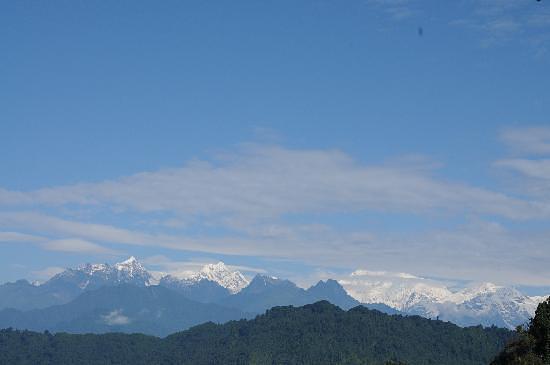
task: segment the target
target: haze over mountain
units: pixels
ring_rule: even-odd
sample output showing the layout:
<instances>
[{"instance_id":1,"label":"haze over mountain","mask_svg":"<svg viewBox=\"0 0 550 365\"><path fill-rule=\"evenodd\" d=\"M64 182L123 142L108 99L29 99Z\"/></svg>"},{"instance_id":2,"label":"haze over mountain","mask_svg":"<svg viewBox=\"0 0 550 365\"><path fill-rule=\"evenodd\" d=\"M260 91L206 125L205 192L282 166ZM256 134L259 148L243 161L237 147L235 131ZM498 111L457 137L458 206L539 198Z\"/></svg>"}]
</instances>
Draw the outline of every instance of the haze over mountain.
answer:
<instances>
[{"instance_id":1,"label":"haze over mountain","mask_svg":"<svg viewBox=\"0 0 550 365\"><path fill-rule=\"evenodd\" d=\"M101 288L84 292L75 299L66 304L22 312L12 309L7 309L0 311L0 328L17 328L41 331L48 330L52 332L89 333L121 332L132 333L143 333L160 336L164 336L206 322L222 323L232 320L247 318L251 316L239 310L210 303L202 303L190 300L178 293L162 286L154 286L142 287L129 284L121 284L114 286L105 286Z\"/></svg>"}]
</instances>

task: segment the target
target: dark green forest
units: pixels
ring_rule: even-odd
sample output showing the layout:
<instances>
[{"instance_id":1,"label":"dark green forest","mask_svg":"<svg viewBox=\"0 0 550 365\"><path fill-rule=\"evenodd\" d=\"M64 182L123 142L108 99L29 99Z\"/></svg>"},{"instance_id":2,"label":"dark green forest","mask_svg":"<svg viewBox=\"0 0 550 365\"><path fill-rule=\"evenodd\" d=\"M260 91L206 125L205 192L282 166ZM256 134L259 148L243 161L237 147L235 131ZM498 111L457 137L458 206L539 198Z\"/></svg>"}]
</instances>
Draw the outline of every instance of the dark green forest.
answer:
<instances>
[{"instance_id":1,"label":"dark green forest","mask_svg":"<svg viewBox=\"0 0 550 365\"><path fill-rule=\"evenodd\" d=\"M276 307L252 320L231 321L223 325L208 323L162 338L137 334L130 335L126 334L81 335L60 333L54 334L7 329L0 332L0 364L227 364L430 364L454 364L458 365L479 364L488 364L514 336L513 332L495 327L488 328L478 327L462 328L448 322L436 321L414 316L389 315L360 306L345 311L325 301L301 307Z\"/></svg>"}]
</instances>

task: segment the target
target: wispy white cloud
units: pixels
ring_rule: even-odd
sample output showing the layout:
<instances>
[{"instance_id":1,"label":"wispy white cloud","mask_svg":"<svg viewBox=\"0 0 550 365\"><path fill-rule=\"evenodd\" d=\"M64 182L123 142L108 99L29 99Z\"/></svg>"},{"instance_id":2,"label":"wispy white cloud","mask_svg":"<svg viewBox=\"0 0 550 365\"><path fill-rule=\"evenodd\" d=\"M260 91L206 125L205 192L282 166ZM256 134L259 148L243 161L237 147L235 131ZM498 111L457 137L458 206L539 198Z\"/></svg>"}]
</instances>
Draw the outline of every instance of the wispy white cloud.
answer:
<instances>
[{"instance_id":1,"label":"wispy white cloud","mask_svg":"<svg viewBox=\"0 0 550 365\"><path fill-rule=\"evenodd\" d=\"M45 238L33 235L25 234L26 233L12 232L0 232L0 242L30 242L28 243L37 242L42 242L46 239Z\"/></svg>"},{"instance_id":2,"label":"wispy white cloud","mask_svg":"<svg viewBox=\"0 0 550 365\"><path fill-rule=\"evenodd\" d=\"M426 171L379 165L362 165L340 151L304 150L291 150L278 147L261 147L257 146L232 155L216 164L200 161L189 163L183 167L142 173L115 180L94 184L83 184L43 189L27 192L4 192L4 203L24 205L63 205L67 204L92 205L141 212L171 212L183 215L261 217L274 217L291 213L348 212L365 210L422 213L431 211L468 212L499 215L513 219L550 218L550 207L539 203L517 199L501 193L463 184L439 180ZM107 228L98 226L96 230L98 235Z\"/></svg>"},{"instance_id":3,"label":"wispy white cloud","mask_svg":"<svg viewBox=\"0 0 550 365\"><path fill-rule=\"evenodd\" d=\"M541 231L525 229L518 229L512 230L497 222L491 221L475 220L465 225L443 230L428 230L423 233L411 236L408 241L410 248L402 247L400 256L407 256L418 265L422 262L422 266L430 269L419 273L423 276L438 276L450 278L458 278L491 281L499 283L531 283L535 285L549 285L550 269L547 264L550 260L550 253L547 248L550 244L549 236L550 231L546 230ZM402 266L405 271L418 272L411 263L403 262Z\"/></svg>"},{"instance_id":4,"label":"wispy white cloud","mask_svg":"<svg viewBox=\"0 0 550 365\"><path fill-rule=\"evenodd\" d=\"M487 46L503 44L512 41L519 42L533 46L539 49L544 48L546 35L550 34L550 23L546 22L545 15L546 9L537 2L528 0L476 0L469 2L472 10L468 16L455 23L464 25L479 32L481 37L481 44ZM526 43L525 38L531 40ZM524 36L529 33L529 37ZM534 38L538 41L533 42Z\"/></svg>"},{"instance_id":5,"label":"wispy white cloud","mask_svg":"<svg viewBox=\"0 0 550 365\"><path fill-rule=\"evenodd\" d=\"M420 13L420 12L415 6L414 1L408 0L368 0L367 2L372 6L380 9L389 15L393 19L398 21L407 19L411 18Z\"/></svg>"},{"instance_id":6,"label":"wispy white cloud","mask_svg":"<svg viewBox=\"0 0 550 365\"><path fill-rule=\"evenodd\" d=\"M525 45L535 50L535 56L540 56L547 53L550 45L550 12L545 5L544 1L538 2L531 0L468 0L453 2L448 2L442 8L446 11L438 11L439 6L433 2L414 0L366 0L372 9L387 15L389 19L396 21L409 21L413 20L421 23L425 22L434 25L441 21L453 26L468 30L475 34L481 46L486 47L500 46L514 42L518 44Z\"/></svg>"},{"instance_id":7,"label":"wispy white cloud","mask_svg":"<svg viewBox=\"0 0 550 365\"><path fill-rule=\"evenodd\" d=\"M131 319L123 314L122 310L114 310L109 313L101 316L103 320L107 325L112 326L125 325L130 323Z\"/></svg>"},{"instance_id":8,"label":"wispy white cloud","mask_svg":"<svg viewBox=\"0 0 550 365\"><path fill-rule=\"evenodd\" d=\"M511 172L515 174L515 181L521 191L535 197L541 201L550 201L550 159L542 157L550 155L550 127L542 126L533 126L521 128L516 127L504 129L500 134L500 139L510 147L514 154L520 154L523 158L508 158L495 161L494 166Z\"/></svg>"},{"instance_id":9,"label":"wispy white cloud","mask_svg":"<svg viewBox=\"0 0 550 365\"><path fill-rule=\"evenodd\" d=\"M0 232L0 242L9 243L23 243L36 244L46 250L63 252L84 253L90 253L114 255L119 254L119 252L96 244L79 238L52 239L45 237L16 232ZM30 226L25 225L24 228L28 229ZM43 229L44 234L48 232Z\"/></svg>"},{"instance_id":10,"label":"wispy white cloud","mask_svg":"<svg viewBox=\"0 0 550 365\"><path fill-rule=\"evenodd\" d=\"M503 129L500 134L501 140L509 146L516 152L538 154L550 154L550 127L542 126L534 126L532 127L514 127Z\"/></svg>"},{"instance_id":11,"label":"wispy white cloud","mask_svg":"<svg viewBox=\"0 0 550 365\"><path fill-rule=\"evenodd\" d=\"M52 251L68 252L79 253L87 253L113 255L119 255L120 252L113 250L79 238L68 238L64 239L59 239L47 241L40 244L44 249Z\"/></svg>"},{"instance_id":12,"label":"wispy white cloud","mask_svg":"<svg viewBox=\"0 0 550 365\"><path fill-rule=\"evenodd\" d=\"M385 272L389 270L410 272L418 276L435 276L473 280L490 280L495 282L549 285L550 269L547 264L550 260L548 232L511 231L496 222L475 221L470 224L443 230L426 229L425 231L413 234L394 232L388 232L381 235L363 231L352 231L340 232L328 227L321 232L312 235L297 233L284 239L276 239L257 236L212 238L196 239L196 246L190 251L290 259L321 267L370 267L371 272ZM156 266L160 271L175 273L179 276L196 271L206 263L212 263L211 259L173 261L163 256L154 256L143 260L149 265ZM179 246L170 243L171 248L190 250L185 244L189 239L182 237L171 237L174 241L179 240L183 244ZM252 272L263 271L253 267L231 266L235 269ZM152 247L163 247L163 241L152 240L146 243Z\"/></svg>"},{"instance_id":13,"label":"wispy white cloud","mask_svg":"<svg viewBox=\"0 0 550 365\"><path fill-rule=\"evenodd\" d=\"M61 267L53 266L49 266L51 267L47 267L40 270L31 271L30 273L32 278L37 280L41 282L43 282L49 279L59 273L63 272L65 269Z\"/></svg>"},{"instance_id":14,"label":"wispy white cloud","mask_svg":"<svg viewBox=\"0 0 550 365\"><path fill-rule=\"evenodd\" d=\"M157 268L163 273L172 275L177 277L184 278L191 276L207 264L214 264L218 262L217 260L207 259L202 259L179 261L173 260L163 255L155 255L153 256L147 257L142 260L144 264ZM225 264L230 270L237 270L246 273L266 273L265 269L261 268L239 265L234 265L226 263Z\"/></svg>"},{"instance_id":15,"label":"wispy white cloud","mask_svg":"<svg viewBox=\"0 0 550 365\"><path fill-rule=\"evenodd\" d=\"M422 279L414 275L407 273L398 272L378 271L359 269L354 271L351 275L354 276L362 276L377 277L377 278L381 277L388 278L411 279Z\"/></svg>"},{"instance_id":16,"label":"wispy white cloud","mask_svg":"<svg viewBox=\"0 0 550 365\"><path fill-rule=\"evenodd\" d=\"M538 198L541 200L550 201L550 159L507 159L495 162L494 166L510 171L515 174L516 179L515 180L518 184L521 191Z\"/></svg>"},{"instance_id":17,"label":"wispy white cloud","mask_svg":"<svg viewBox=\"0 0 550 365\"><path fill-rule=\"evenodd\" d=\"M495 162L495 166L511 169L527 177L532 178L545 180L550 180L550 159L541 159L537 160L523 159L507 159Z\"/></svg>"},{"instance_id":18,"label":"wispy white cloud","mask_svg":"<svg viewBox=\"0 0 550 365\"><path fill-rule=\"evenodd\" d=\"M277 241L271 240L257 240L247 237L226 236L219 238L206 236L202 237L193 237L162 234L153 234L121 228L109 225L73 221L34 212L2 212L0 216L0 227L16 227L22 229L40 232L47 235L66 238L76 236L86 240L95 241L106 243L167 248L171 249L222 254L273 255L281 254L275 245Z\"/></svg>"}]
</instances>

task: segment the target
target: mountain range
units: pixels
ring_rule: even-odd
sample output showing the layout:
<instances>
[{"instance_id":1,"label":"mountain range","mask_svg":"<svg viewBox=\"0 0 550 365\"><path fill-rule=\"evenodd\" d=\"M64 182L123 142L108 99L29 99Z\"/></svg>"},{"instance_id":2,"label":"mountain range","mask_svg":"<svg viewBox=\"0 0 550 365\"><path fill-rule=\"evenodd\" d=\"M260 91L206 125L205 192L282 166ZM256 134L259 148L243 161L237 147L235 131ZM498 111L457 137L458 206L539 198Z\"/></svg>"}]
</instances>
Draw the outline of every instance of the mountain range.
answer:
<instances>
[{"instance_id":1,"label":"mountain range","mask_svg":"<svg viewBox=\"0 0 550 365\"><path fill-rule=\"evenodd\" d=\"M286 305L301 306L324 299L346 310L361 305L390 314L416 315L450 321L462 326L479 325L493 325L510 328L528 321L542 297L529 297L512 288L498 286L487 283L452 291L442 284L410 275L359 270L338 281L330 279L321 281L307 289L301 288L291 281L258 274L250 281L240 272L230 269L222 262L206 265L199 271L183 278L167 275L159 277L149 272L136 258L132 257L117 264L88 264L61 272L42 284L32 284L25 280L0 285L0 328L8 327L78 333L127 332L140 332L162 336L208 321L222 323L232 319L250 318L273 307Z\"/></svg>"},{"instance_id":2,"label":"mountain range","mask_svg":"<svg viewBox=\"0 0 550 365\"><path fill-rule=\"evenodd\" d=\"M382 303L404 313L450 321L462 326L481 325L488 326L493 325L512 329L519 325L526 324L534 314L538 304L549 296L531 296L525 295L515 288L496 285L491 283L480 283L468 285L462 288L453 290L440 282L403 273L374 272L362 270L357 270L348 277L339 281L350 295L362 303Z\"/></svg>"}]
</instances>

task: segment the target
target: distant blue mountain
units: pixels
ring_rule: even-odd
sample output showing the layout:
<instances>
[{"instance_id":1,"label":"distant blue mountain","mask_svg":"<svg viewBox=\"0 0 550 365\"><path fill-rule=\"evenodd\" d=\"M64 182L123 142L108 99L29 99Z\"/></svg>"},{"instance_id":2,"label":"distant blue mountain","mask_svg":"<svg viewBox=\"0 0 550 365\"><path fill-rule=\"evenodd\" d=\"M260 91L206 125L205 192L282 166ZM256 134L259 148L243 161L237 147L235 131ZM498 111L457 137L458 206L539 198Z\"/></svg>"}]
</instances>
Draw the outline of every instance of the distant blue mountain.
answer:
<instances>
[{"instance_id":1,"label":"distant blue mountain","mask_svg":"<svg viewBox=\"0 0 550 365\"><path fill-rule=\"evenodd\" d=\"M41 285L33 285L25 280L20 280L14 283L7 283L0 286L0 309L9 308L25 310L45 308L50 306L68 303L84 292L101 288L107 286L114 286L122 284L130 284L140 287L150 286L153 280L152 275L132 256L126 261L114 265L104 264L87 264L75 269L68 269L56 275Z\"/></svg>"},{"instance_id":2,"label":"distant blue mountain","mask_svg":"<svg viewBox=\"0 0 550 365\"><path fill-rule=\"evenodd\" d=\"M306 292L312 303L319 301L325 300L346 310L357 306L361 304L349 295L345 290L336 280L329 279L325 281L320 281L315 285L309 288Z\"/></svg>"},{"instance_id":3,"label":"distant blue mountain","mask_svg":"<svg viewBox=\"0 0 550 365\"><path fill-rule=\"evenodd\" d=\"M189 299L204 303L211 303L219 301L231 295L230 291L213 281L205 279L200 280L192 283L174 278L169 276L166 276L160 280L159 285L176 291Z\"/></svg>"},{"instance_id":4,"label":"distant blue mountain","mask_svg":"<svg viewBox=\"0 0 550 365\"><path fill-rule=\"evenodd\" d=\"M300 306L316 302L320 300L326 300L344 309L348 309L359 305L360 303L348 295L339 283L334 280L320 281L315 285L306 290L298 287L293 282L263 275L256 275L249 285L236 294L226 298L219 302L220 304L231 307L237 308L245 312L262 313L266 310L276 306L282 306L287 305Z\"/></svg>"},{"instance_id":5,"label":"distant blue mountain","mask_svg":"<svg viewBox=\"0 0 550 365\"><path fill-rule=\"evenodd\" d=\"M206 322L222 323L235 319L247 318L251 316L239 310L218 305L201 303L187 299L182 295L172 290L159 286L140 287L128 284L124 284L116 286L106 286L96 290L87 291L69 303L25 312L12 309L7 309L0 311L0 329L9 327L41 331L48 330L54 332L60 331L73 333L136 332L162 336Z\"/></svg>"}]
</instances>

